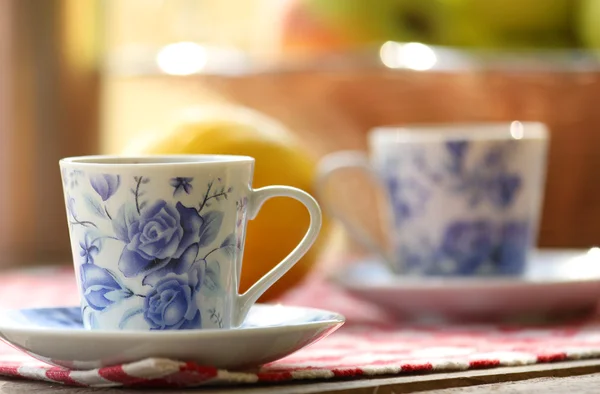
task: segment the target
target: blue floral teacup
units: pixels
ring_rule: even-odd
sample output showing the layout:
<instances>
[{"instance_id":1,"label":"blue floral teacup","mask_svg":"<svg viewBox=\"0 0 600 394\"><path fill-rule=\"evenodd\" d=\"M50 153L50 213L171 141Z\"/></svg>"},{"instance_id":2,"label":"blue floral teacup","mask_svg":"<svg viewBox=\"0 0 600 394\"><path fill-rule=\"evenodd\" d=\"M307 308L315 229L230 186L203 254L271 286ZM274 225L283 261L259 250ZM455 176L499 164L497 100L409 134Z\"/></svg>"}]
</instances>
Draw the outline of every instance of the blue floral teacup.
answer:
<instances>
[{"instance_id":1,"label":"blue floral teacup","mask_svg":"<svg viewBox=\"0 0 600 394\"><path fill-rule=\"evenodd\" d=\"M293 187L273 186L252 190L254 158L239 156L208 155L183 155L185 156L125 157L95 156L64 159L60 161L72 250L78 287L80 291L84 326L89 329L130 330L172 330L237 327L242 323L252 304L302 257L315 241L321 226L320 208L310 195ZM297 247L277 266L243 294L238 295L238 289L247 221L254 218L265 200L278 196L292 197L303 203L310 213L311 223L305 236Z\"/></svg>"},{"instance_id":2,"label":"blue floral teacup","mask_svg":"<svg viewBox=\"0 0 600 394\"><path fill-rule=\"evenodd\" d=\"M337 217L355 239L382 257L396 273L420 276L520 275L525 269L528 253L536 243L545 179L545 171L548 134L546 127L538 122L515 122L509 123L425 125L375 128L369 135L370 158L359 152L338 152L325 157L321 163L318 187L321 193L330 175L343 168L358 167L374 175L384 187L388 200L386 229L391 242L387 249L374 242L373 237L351 221L331 202L326 206L333 216Z\"/></svg>"}]
</instances>

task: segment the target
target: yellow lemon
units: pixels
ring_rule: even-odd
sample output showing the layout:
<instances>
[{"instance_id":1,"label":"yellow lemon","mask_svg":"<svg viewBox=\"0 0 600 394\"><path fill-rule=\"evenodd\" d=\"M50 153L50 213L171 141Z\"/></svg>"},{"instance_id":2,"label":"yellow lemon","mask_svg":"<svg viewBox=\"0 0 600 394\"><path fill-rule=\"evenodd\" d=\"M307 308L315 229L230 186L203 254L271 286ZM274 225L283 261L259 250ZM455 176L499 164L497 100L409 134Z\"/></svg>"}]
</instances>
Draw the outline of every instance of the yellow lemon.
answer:
<instances>
[{"instance_id":1,"label":"yellow lemon","mask_svg":"<svg viewBox=\"0 0 600 394\"><path fill-rule=\"evenodd\" d=\"M253 184L255 188L271 185L287 185L299 188L312 194L313 183L316 167L316 159L309 154L286 128L271 118L243 107L202 107L186 112L164 136L147 141L141 149L138 142L137 153L152 154L220 154L247 155L255 158L255 170ZM276 198L266 202L256 218L248 223L240 289L243 292L283 259L301 240L309 225L309 215L301 203L287 198ZM277 297L301 281L313 266L324 241L324 234L328 224L324 219L321 235L311 250L281 279L267 291L261 300L267 301Z\"/></svg>"}]
</instances>

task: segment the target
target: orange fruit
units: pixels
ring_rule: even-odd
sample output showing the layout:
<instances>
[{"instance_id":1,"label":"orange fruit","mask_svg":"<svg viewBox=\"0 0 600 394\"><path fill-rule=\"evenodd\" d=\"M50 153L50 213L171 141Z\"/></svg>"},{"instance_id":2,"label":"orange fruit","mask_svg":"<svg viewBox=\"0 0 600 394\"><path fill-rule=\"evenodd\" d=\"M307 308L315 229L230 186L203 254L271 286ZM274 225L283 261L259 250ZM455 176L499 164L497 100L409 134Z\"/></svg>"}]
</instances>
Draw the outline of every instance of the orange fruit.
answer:
<instances>
[{"instance_id":1,"label":"orange fruit","mask_svg":"<svg viewBox=\"0 0 600 394\"><path fill-rule=\"evenodd\" d=\"M311 156L289 130L271 118L249 109L237 107L200 107L187 112L177 120L173 128L159 138L149 139L141 148L138 144L137 153L152 154L220 154L247 155L255 158L254 188L272 185L287 185L299 188L312 194L317 159ZM276 198L266 202L256 218L248 223L240 286L240 293L245 291L285 257L301 240L309 226L309 216L304 206L297 201L287 198ZM324 220L321 235L309 252L285 275L262 296L261 301L267 301L278 297L304 279L314 265L325 238L323 234L329 224Z\"/></svg>"}]
</instances>

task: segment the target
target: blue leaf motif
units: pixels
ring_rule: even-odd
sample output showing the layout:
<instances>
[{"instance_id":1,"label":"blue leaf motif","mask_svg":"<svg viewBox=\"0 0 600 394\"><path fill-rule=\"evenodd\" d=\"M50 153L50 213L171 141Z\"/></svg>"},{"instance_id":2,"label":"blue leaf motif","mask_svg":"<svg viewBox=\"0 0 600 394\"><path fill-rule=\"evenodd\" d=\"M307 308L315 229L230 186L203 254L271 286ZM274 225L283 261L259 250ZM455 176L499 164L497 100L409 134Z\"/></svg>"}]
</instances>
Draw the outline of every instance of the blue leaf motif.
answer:
<instances>
[{"instance_id":1,"label":"blue leaf motif","mask_svg":"<svg viewBox=\"0 0 600 394\"><path fill-rule=\"evenodd\" d=\"M228 235L222 243L220 247L220 249L224 250L230 257L234 257L237 250L237 241L236 237L234 233Z\"/></svg>"},{"instance_id":2,"label":"blue leaf motif","mask_svg":"<svg viewBox=\"0 0 600 394\"><path fill-rule=\"evenodd\" d=\"M84 200L86 204L88 210L95 215L99 217L103 218L107 215L106 214L100 203L94 199L96 198L89 194L85 194L84 196Z\"/></svg>"},{"instance_id":3,"label":"blue leaf motif","mask_svg":"<svg viewBox=\"0 0 600 394\"><path fill-rule=\"evenodd\" d=\"M220 264L216 259L212 259L211 261L206 263L205 273L201 290L201 293L206 296L216 296L224 294L224 290L221 283L220 276L221 275Z\"/></svg>"},{"instance_id":4,"label":"blue leaf motif","mask_svg":"<svg viewBox=\"0 0 600 394\"><path fill-rule=\"evenodd\" d=\"M104 201L106 201L115 194L118 189L120 185L120 176L111 174L91 174L89 178L91 186L102 199Z\"/></svg>"},{"instance_id":5,"label":"blue leaf motif","mask_svg":"<svg viewBox=\"0 0 600 394\"><path fill-rule=\"evenodd\" d=\"M199 246L202 247L207 246L215 240L220 230L224 215L222 211L211 211L203 216L204 221L200 229L200 235Z\"/></svg>"},{"instance_id":6,"label":"blue leaf motif","mask_svg":"<svg viewBox=\"0 0 600 394\"><path fill-rule=\"evenodd\" d=\"M236 237L234 233L230 234L225 238L220 247L223 248L234 245L236 245Z\"/></svg>"},{"instance_id":7,"label":"blue leaf motif","mask_svg":"<svg viewBox=\"0 0 600 394\"><path fill-rule=\"evenodd\" d=\"M126 243L130 243L129 230L139 219L139 215L136 209L135 204L131 203L124 203L119 209L116 216L112 222L113 229L118 239Z\"/></svg>"},{"instance_id":8,"label":"blue leaf motif","mask_svg":"<svg viewBox=\"0 0 600 394\"><path fill-rule=\"evenodd\" d=\"M142 284L145 285L155 286L160 280L170 274L181 275L187 275L186 279L190 285L196 290L200 287L203 275L204 275L204 260L196 260L198 252L198 244L193 244L177 259L171 259L167 264L160 268L153 271L144 277Z\"/></svg>"}]
</instances>

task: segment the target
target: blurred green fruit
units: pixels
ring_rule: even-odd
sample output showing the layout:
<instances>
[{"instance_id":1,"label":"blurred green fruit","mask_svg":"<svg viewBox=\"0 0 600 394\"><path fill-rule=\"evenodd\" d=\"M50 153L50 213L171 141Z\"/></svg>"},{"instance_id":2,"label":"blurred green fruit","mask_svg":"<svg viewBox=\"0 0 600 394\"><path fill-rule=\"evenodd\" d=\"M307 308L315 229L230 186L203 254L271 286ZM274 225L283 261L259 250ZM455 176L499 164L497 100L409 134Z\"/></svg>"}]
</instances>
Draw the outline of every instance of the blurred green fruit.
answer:
<instances>
[{"instance_id":1,"label":"blurred green fruit","mask_svg":"<svg viewBox=\"0 0 600 394\"><path fill-rule=\"evenodd\" d=\"M553 48L567 47L572 45L573 37L570 33L575 7L579 0L442 0L445 8L444 12L446 16L443 23L442 45L474 47L490 49L508 49Z\"/></svg>"},{"instance_id":2,"label":"blurred green fruit","mask_svg":"<svg viewBox=\"0 0 600 394\"><path fill-rule=\"evenodd\" d=\"M578 38L585 47L592 49L600 49L600 0L582 0L577 17L577 28Z\"/></svg>"},{"instance_id":3,"label":"blurred green fruit","mask_svg":"<svg viewBox=\"0 0 600 394\"><path fill-rule=\"evenodd\" d=\"M575 7L580 0L362 0L292 0L291 12L284 19L283 44L289 48L297 47L312 49L337 50L368 45L377 45L389 40L405 42L415 41L430 44L463 47L494 49L537 48L554 48L572 45L571 30ZM600 0L587 0L597 4Z\"/></svg>"},{"instance_id":4,"label":"blurred green fruit","mask_svg":"<svg viewBox=\"0 0 600 394\"><path fill-rule=\"evenodd\" d=\"M494 31L526 31L530 32L537 31L563 31L569 29L578 0L457 0L465 3L472 16L485 22Z\"/></svg>"},{"instance_id":5,"label":"blurred green fruit","mask_svg":"<svg viewBox=\"0 0 600 394\"><path fill-rule=\"evenodd\" d=\"M367 1L361 0L305 0L298 3L313 19L329 28L329 30L351 42L380 41L385 40L394 35L396 26L389 10L394 0Z\"/></svg>"},{"instance_id":6,"label":"blurred green fruit","mask_svg":"<svg viewBox=\"0 0 600 394\"><path fill-rule=\"evenodd\" d=\"M378 0L374 1L364 0L304 0L296 2L296 6L301 8L315 20L324 25L331 31L351 42L384 42L388 40L407 41L426 41L435 38L442 15L439 8L442 0Z\"/></svg>"},{"instance_id":7,"label":"blurred green fruit","mask_svg":"<svg viewBox=\"0 0 600 394\"><path fill-rule=\"evenodd\" d=\"M480 38L489 35L478 26L476 17L474 22L470 21L471 16L466 7L467 3L463 0L378 0L374 1L364 0L297 0L297 5L302 7L305 13L311 16L323 26L327 26L329 33L334 32L339 41L345 40L350 43L361 44L367 42L380 43L390 40L405 42L415 41L433 44L440 44L454 42L467 45L476 38Z\"/></svg>"}]
</instances>

